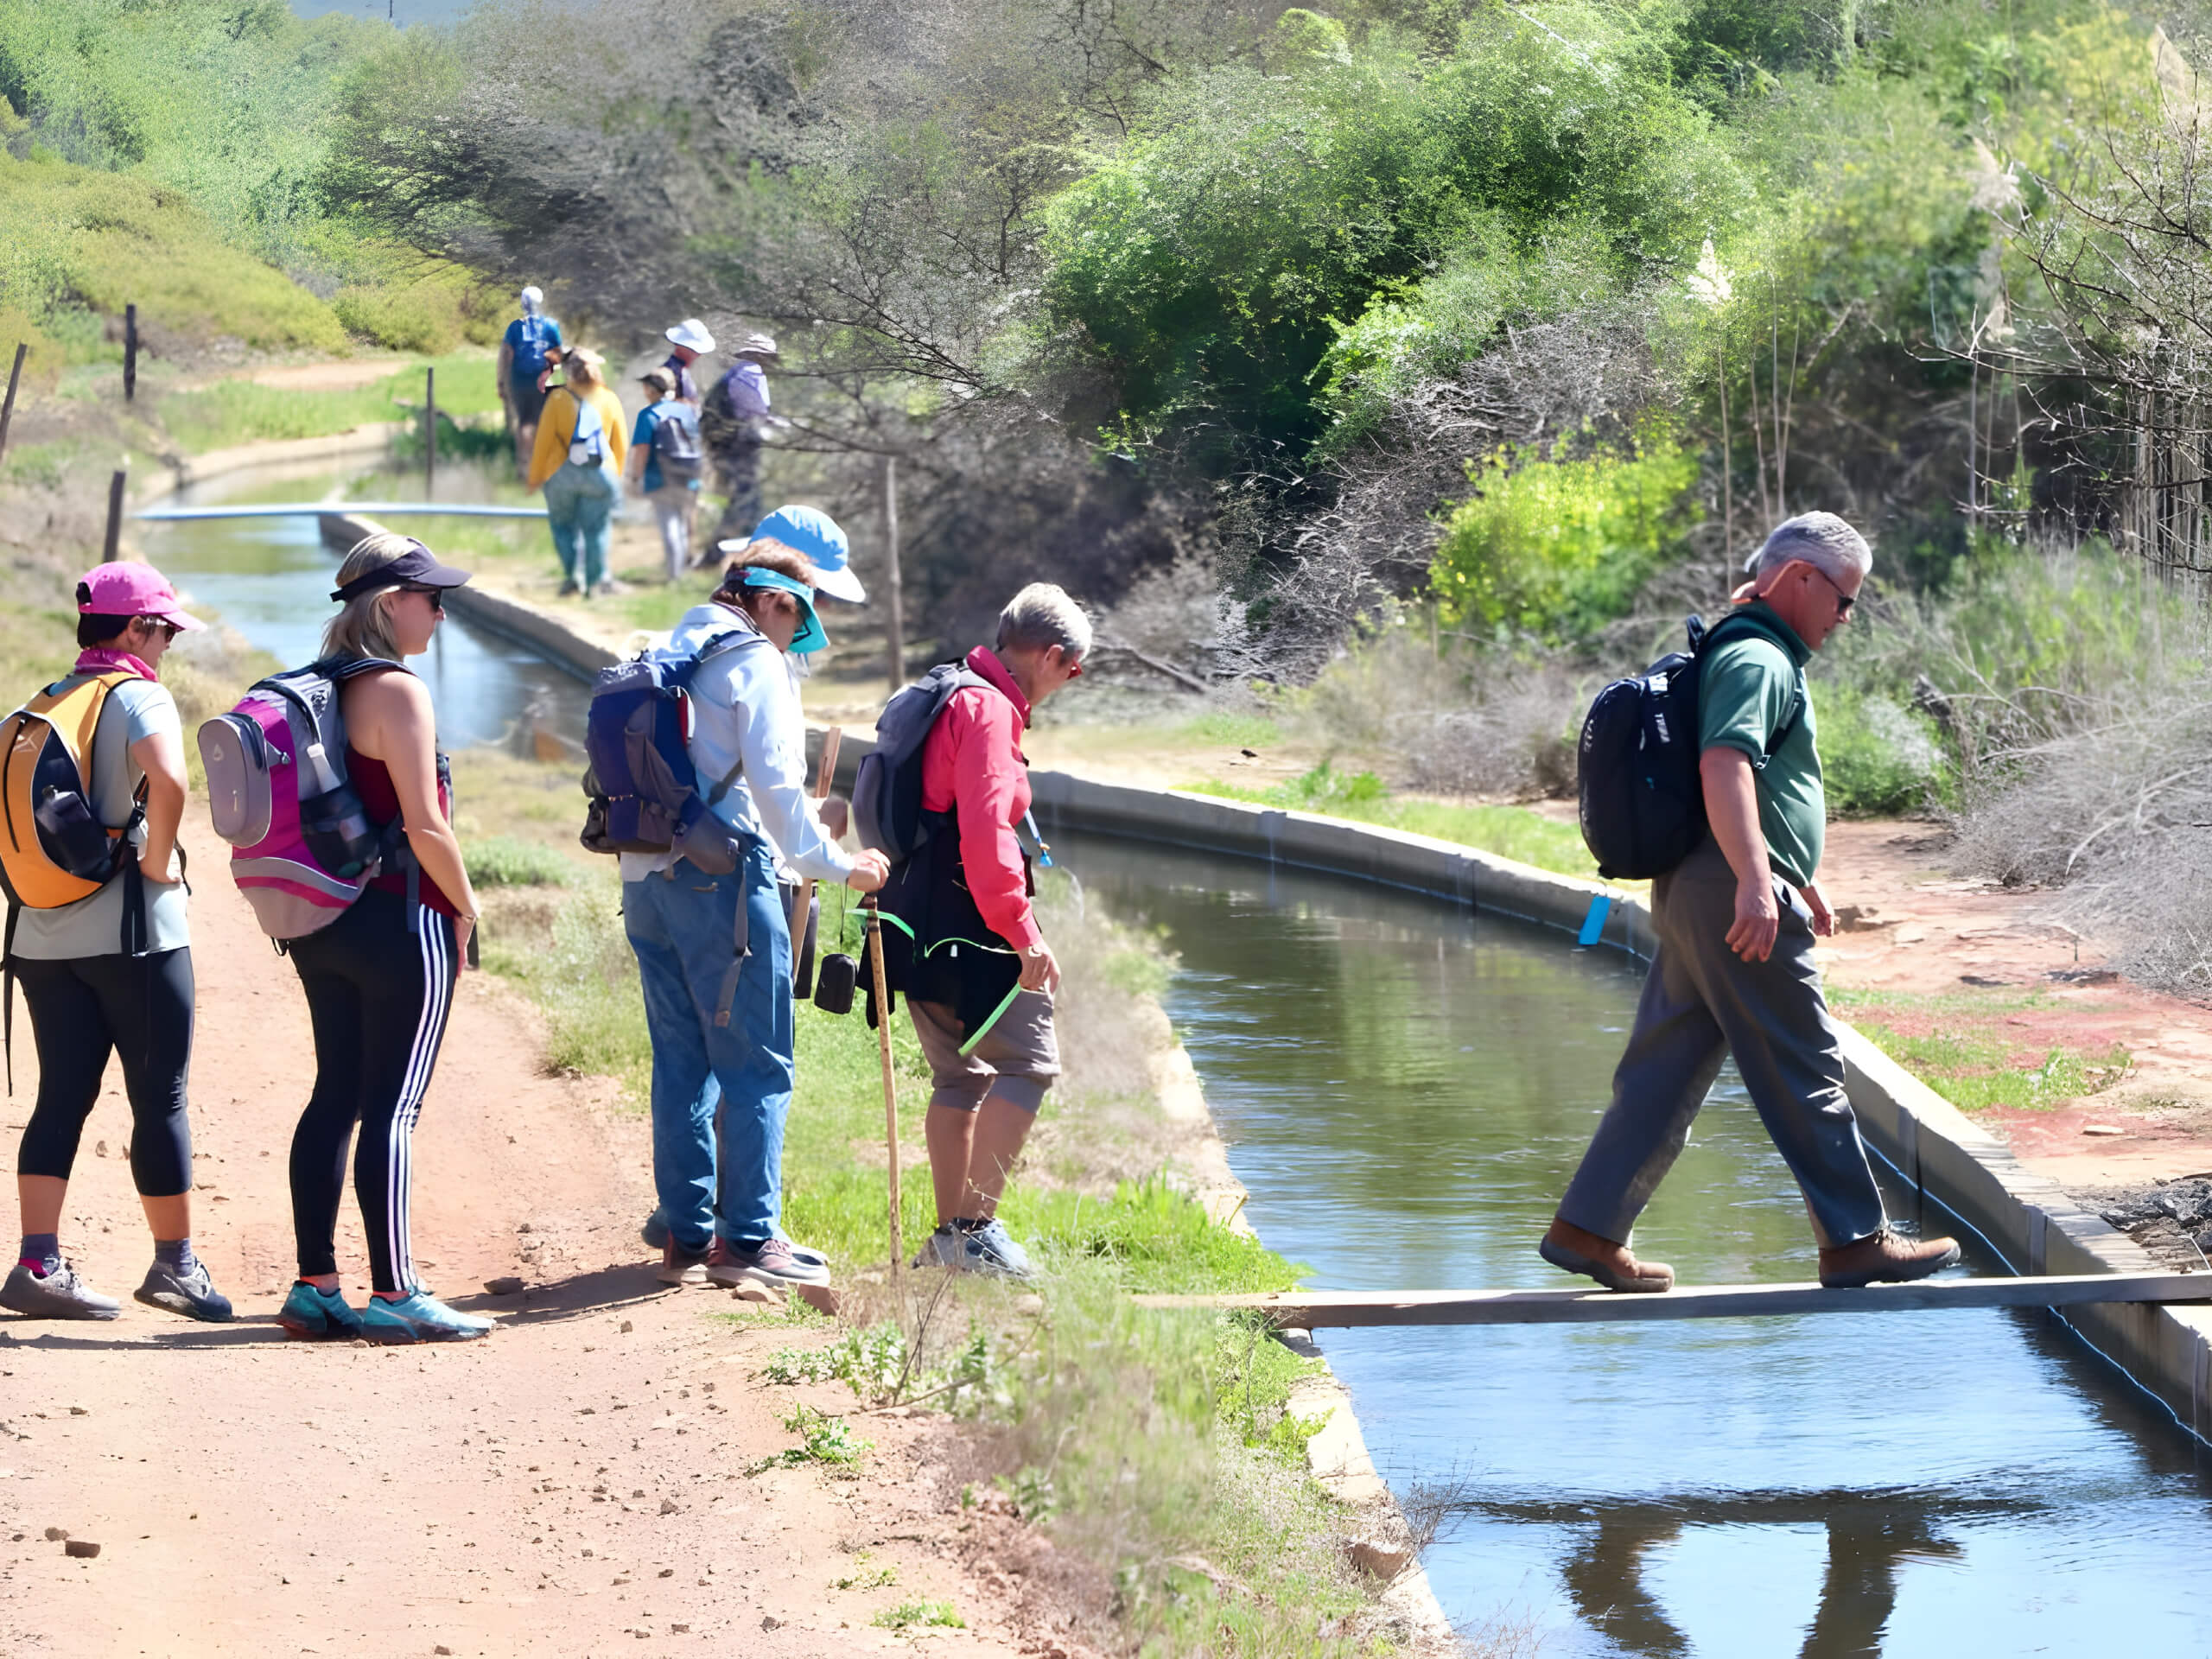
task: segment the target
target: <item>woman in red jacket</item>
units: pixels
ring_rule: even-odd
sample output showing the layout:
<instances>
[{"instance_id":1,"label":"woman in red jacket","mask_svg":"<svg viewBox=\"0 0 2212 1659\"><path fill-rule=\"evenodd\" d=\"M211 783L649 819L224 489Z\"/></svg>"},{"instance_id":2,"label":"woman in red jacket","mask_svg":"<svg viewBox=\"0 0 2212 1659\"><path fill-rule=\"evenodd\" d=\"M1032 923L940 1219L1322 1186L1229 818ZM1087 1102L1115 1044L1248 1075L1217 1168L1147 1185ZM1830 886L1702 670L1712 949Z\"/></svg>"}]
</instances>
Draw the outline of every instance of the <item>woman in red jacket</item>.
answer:
<instances>
[{"instance_id":1,"label":"woman in red jacket","mask_svg":"<svg viewBox=\"0 0 2212 1659\"><path fill-rule=\"evenodd\" d=\"M984 683L955 692L924 743L922 810L935 831L916 856L932 890L929 911L939 933L971 939L983 948L927 953L906 1002L935 1084L925 1122L938 1224L916 1261L966 1270L1026 1276L1028 1258L995 1216L1004 1186L1059 1066L1052 1013L1060 971L1033 916L1027 860L1014 830L1030 810L1031 791L1020 741L1036 706L1079 675L1092 639L1088 618L1060 587L1039 582L1021 589L1001 612L995 648L976 647L966 664Z\"/></svg>"}]
</instances>

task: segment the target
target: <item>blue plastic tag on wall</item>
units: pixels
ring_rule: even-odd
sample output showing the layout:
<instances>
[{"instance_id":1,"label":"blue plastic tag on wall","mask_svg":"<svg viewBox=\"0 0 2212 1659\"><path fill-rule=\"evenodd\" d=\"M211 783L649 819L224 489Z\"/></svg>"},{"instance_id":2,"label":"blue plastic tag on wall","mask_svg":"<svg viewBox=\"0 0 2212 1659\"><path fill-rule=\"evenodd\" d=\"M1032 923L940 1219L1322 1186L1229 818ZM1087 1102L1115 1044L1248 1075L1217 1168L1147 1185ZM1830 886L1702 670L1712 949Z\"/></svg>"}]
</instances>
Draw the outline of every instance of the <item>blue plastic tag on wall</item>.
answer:
<instances>
[{"instance_id":1,"label":"blue plastic tag on wall","mask_svg":"<svg viewBox=\"0 0 2212 1659\"><path fill-rule=\"evenodd\" d=\"M1611 899L1610 895L1600 893L1593 897L1578 935L1578 947L1590 947L1599 943L1609 914Z\"/></svg>"}]
</instances>

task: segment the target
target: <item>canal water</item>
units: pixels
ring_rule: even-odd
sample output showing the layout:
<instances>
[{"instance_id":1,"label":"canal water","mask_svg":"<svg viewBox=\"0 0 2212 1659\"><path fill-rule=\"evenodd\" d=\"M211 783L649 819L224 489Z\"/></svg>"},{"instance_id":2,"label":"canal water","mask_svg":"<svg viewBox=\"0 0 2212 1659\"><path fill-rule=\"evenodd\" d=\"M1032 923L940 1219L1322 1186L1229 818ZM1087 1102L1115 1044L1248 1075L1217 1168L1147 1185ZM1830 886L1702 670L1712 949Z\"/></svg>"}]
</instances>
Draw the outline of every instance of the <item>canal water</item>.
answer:
<instances>
[{"instance_id":1,"label":"canal water","mask_svg":"<svg viewBox=\"0 0 2212 1659\"><path fill-rule=\"evenodd\" d=\"M1698 1659L2212 1652L2212 1593L2202 1567L2212 1528L2212 1484L2173 1420L2042 1313L1987 1313L1320 1333L1382 1471L1400 1497L1449 1505L1425 1565L1449 1616L1498 1637L1525 1631L1546 1656L1696 1656ZM1533 1251L1603 1107L1642 975L1616 952L1574 952L1567 935L1475 917L1444 902L1358 884L1122 842L1054 836L1093 903L1163 935L1181 962L1167 998L1264 1240L1332 1288L1572 1285ZM1691 1283L1807 1279L1815 1267L1803 1205L1731 1072L1726 1072L1637 1238ZM1893 1213L1916 1218L1913 1194L1892 1191Z\"/></svg>"},{"instance_id":2,"label":"canal water","mask_svg":"<svg viewBox=\"0 0 2212 1659\"><path fill-rule=\"evenodd\" d=\"M223 622L289 667L310 661L317 653L322 626L335 609L328 597L340 553L322 544L315 517L140 522L133 535L146 558L169 576L189 601L219 614ZM431 651L410 664L429 683L439 718L441 742L448 749L499 741L528 713L580 732L589 690L582 681L522 648L450 613L436 632ZM227 474L177 493L162 505L206 505L321 500L340 490L355 499L419 499L420 474L386 477L377 471L321 462ZM489 498L472 467L440 467L439 499L457 501ZM436 546L442 519L391 518L391 527L420 534Z\"/></svg>"},{"instance_id":3,"label":"canal water","mask_svg":"<svg viewBox=\"0 0 2212 1659\"><path fill-rule=\"evenodd\" d=\"M2193 1440L2045 1314L1989 1311L1916 1316L1805 1317L1677 1324L1324 1332L1382 1471L1402 1499L1442 1506L1443 1525L1424 1560L1447 1614L1507 1651L1581 1659L1761 1659L2212 1653L2212 1601L2201 1567L2212 1525L2212 1490ZM1567 1285L1532 1249L1604 1104L1641 975L1631 961L1422 897L1232 861L1055 832L1092 902L1162 934L1180 961L1168 997L1263 1239L1330 1287ZM1637 1241L1693 1283L1805 1279L1814 1268L1802 1204L1727 1071ZM336 561L308 518L140 526L146 554L228 624L289 664L312 656ZM450 617L427 661L448 746L497 741L534 705L580 731L585 688L519 650ZM181 500L317 499L346 480L315 470L220 480ZM1911 1193L1894 1192L1896 1213L1916 1220Z\"/></svg>"}]
</instances>

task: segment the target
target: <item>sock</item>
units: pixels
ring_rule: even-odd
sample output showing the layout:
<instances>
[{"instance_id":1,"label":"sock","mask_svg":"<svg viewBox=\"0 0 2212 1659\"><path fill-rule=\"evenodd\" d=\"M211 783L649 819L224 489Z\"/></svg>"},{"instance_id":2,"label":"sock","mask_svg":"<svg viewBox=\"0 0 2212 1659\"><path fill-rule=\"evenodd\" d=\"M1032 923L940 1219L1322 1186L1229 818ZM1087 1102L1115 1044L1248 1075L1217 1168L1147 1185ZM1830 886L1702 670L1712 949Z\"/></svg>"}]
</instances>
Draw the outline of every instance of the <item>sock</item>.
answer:
<instances>
[{"instance_id":1,"label":"sock","mask_svg":"<svg viewBox=\"0 0 2212 1659\"><path fill-rule=\"evenodd\" d=\"M189 1275L196 1264L189 1236L170 1241L156 1240L156 1262L181 1277Z\"/></svg>"},{"instance_id":2,"label":"sock","mask_svg":"<svg viewBox=\"0 0 2212 1659\"><path fill-rule=\"evenodd\" d=\"M58 1234L54 1232L22 1234L19 1262L41 1277L48 1276L59 1268L60 1261Z\"/></svg>"},{"instance_id":3,"label":"sock","mask_svg":"<svg viewBox=\"0 0 2212 1659\"><path fill-rule=\"evenodd\" d=\"M979 1231L989 1224L987 1219L958 1217L954 1218L950 1224L954 1230L960 1233L972 1233Z\"/></svg>"}]
</instances>

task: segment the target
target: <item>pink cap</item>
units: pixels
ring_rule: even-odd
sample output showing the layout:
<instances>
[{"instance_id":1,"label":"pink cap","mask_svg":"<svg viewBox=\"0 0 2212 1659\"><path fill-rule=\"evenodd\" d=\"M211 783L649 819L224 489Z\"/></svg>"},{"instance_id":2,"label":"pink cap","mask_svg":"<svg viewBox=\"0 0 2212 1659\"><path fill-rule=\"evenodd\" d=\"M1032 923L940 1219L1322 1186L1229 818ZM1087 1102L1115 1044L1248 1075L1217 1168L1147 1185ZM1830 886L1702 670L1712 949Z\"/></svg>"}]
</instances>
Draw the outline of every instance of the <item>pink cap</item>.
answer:
<instances>
[{"instance_id":1,"label":"pink cap","mask_svg":"<svg viewBox=\"0 0 2212 1659\"><path fill-rule=\"evenodd\" d=\"M203 629L205 623L184 612L181 601L168 581L150 565L131 562L117 562L97 566L76 585L79 613L129 617L149 615L170 622L181 631Z\"/></svg>"}]
</instances>

